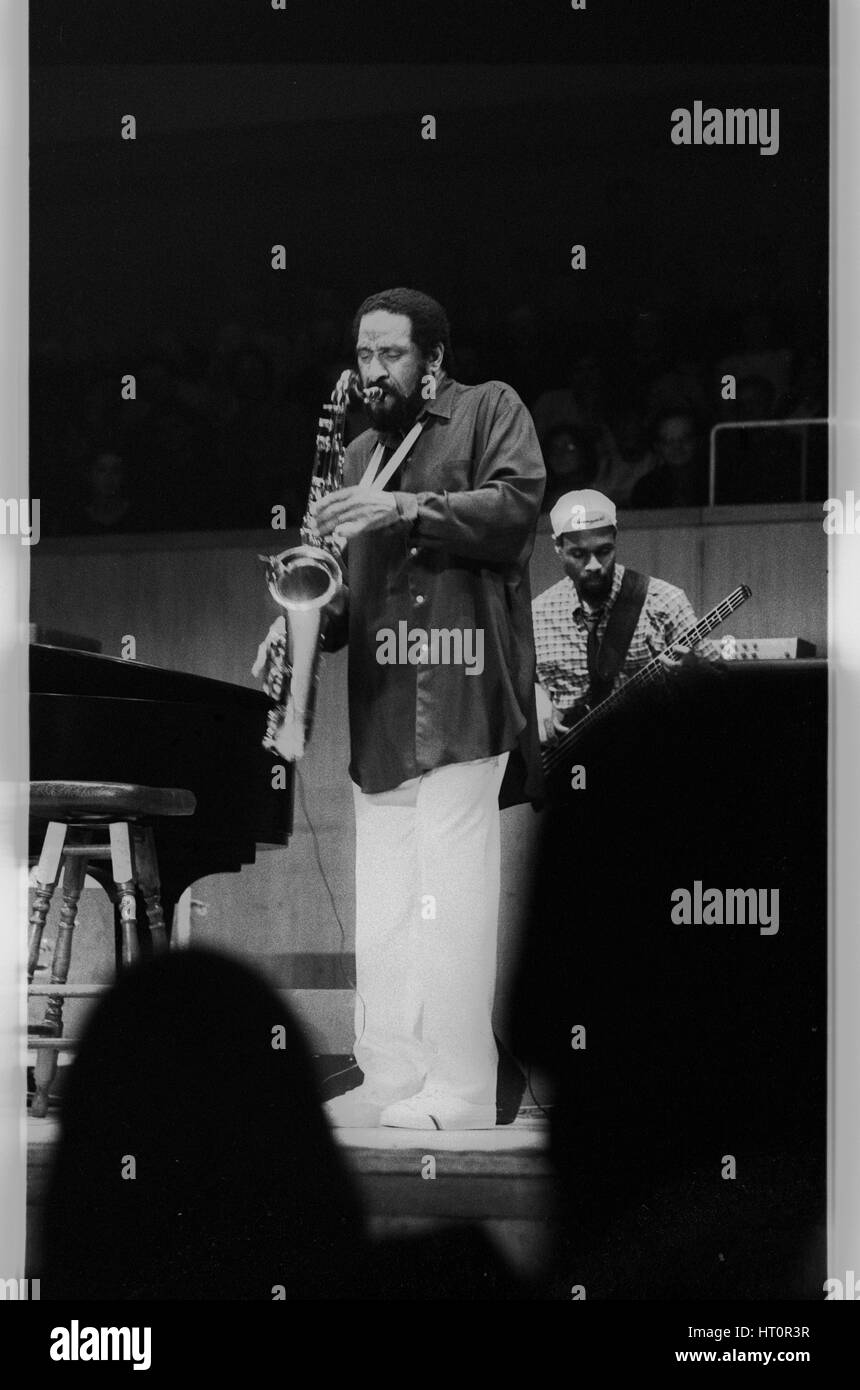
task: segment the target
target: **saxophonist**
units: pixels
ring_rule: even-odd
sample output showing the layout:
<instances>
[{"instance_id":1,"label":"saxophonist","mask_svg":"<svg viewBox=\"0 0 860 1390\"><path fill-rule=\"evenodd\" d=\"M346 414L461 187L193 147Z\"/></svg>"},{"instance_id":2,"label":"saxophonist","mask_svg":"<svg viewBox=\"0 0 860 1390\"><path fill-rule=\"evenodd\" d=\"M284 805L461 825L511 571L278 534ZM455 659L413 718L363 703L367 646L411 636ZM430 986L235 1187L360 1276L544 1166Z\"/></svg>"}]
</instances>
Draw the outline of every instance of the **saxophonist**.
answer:
<instances>
[{"instance_id":1,"label":"saxophonist","mask_svg":"<svg viewBox=\"0 0 860 1390\"><path fill-rule=\"evenodd\" d=\"M545 484L544 466L531 416L513 388L497 380L469 387L448 376L449 323L443 306L419 291L399 288L372 295L359 307L354 322L357 367L373 427L348 445L342 487L318 503L318 533L346 542L346 584L325 629L327 651L349 644L349 713L356 830L356 1058L365 1078L359 1087L326 1103L330 1121L337 1126L387 1125L415 1129L481 1129L495 1126L497 1053L492 1026L500 885L500 788L504 805L539 797L539 750L534 702L535 659L527 569ZM468 664L463 654L480 650L481 661Z\"/></svg>"}]
</instances>

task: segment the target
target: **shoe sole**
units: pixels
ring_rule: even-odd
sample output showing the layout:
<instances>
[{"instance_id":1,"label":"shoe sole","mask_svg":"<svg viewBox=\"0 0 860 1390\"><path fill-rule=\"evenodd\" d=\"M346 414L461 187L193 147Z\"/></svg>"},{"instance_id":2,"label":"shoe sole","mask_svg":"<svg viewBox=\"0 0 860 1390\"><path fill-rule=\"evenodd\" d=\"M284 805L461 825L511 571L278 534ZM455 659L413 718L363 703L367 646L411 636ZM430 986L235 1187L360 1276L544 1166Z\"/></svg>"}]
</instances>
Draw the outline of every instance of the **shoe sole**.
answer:
<instances>
[{"instance_id":1,"label":"shoe sole","mask_svg":"<svg viewBox=\"0 0 860 1390\"><path fill-rule=\"evenodd\" d=\"M380 1120L381 1127L391 1127L412 1129L426 1131L455 1132L473 1130L488 1130L497 1127L497 1121L495 1117L491 1119L451 1124L444 1124L431 1114L412 1117L405 1119L387 1119L383 1116Z\"/></svg>"}]
</instances>

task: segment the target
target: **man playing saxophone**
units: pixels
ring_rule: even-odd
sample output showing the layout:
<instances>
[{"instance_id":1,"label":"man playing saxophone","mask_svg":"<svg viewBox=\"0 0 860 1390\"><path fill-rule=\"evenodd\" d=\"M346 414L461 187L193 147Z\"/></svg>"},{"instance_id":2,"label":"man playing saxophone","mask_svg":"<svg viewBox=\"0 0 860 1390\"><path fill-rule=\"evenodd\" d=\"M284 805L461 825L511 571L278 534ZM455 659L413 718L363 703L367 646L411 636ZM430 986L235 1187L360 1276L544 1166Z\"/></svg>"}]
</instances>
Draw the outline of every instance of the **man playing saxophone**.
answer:
<instances>
[{"instance_id":1,"label":"man playing saxophone","mask_svg":"<svg viewBox=\"0 0 860 1390\"><path fill-rule=\"evenodd\" d=\"M349 644L350 766L356 817L356 1058L365 1078L359 1087L327 1103L330 1121L339 1126L387 1125L428 1130L486 1128L495 1126L497 1053L492 1026L500 882L499 790L510 758L507 790L517 773L517 788L504 803L539 795L539 758L534 698L535 661L527 568L545 483L545 469L531 417L514 390L500 381L465 387L448 375L449 327L444 308L421 292L396 288L365 299L354 319L357 367L372 427L348 445L342 487L318 502L315 514L319 534L345 544L345 585L326 615L325 650ZM480 645L481 663L466 660Z\"/></svg>"}]
</instances>

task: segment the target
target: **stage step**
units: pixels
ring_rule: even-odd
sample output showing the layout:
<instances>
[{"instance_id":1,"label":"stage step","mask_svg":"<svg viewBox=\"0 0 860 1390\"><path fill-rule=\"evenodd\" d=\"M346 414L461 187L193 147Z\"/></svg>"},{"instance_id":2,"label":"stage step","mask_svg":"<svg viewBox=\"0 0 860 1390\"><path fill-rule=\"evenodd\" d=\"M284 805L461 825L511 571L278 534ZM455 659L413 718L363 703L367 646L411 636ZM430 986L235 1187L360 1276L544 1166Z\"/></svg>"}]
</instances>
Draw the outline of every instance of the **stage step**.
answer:
<instances>
[{"instance_id":1,"label":"stage step","mask_svg":"<svg viewBox=\"0 0 860 1390\"><path fill-rule=\"evenodd\" d=\"M443 1227L478 1224L524 1277L539 1273L551 1244L555 1205L554 1180L547 1150L548 1128L543 1117L525 1110L514 1124L499 1126L490 1131L454 1132L422 1132L388 1129L334 1131L339 1147L359 1186L372 1235L379 1238L418 1234ZM45 1120L28 1119L27 1270L29 1277L40 1277L39 1237L41 1209L47 1187L52 1156L59 1137L59 1120L55 1113Z\"/></svg>"}]
</instances>

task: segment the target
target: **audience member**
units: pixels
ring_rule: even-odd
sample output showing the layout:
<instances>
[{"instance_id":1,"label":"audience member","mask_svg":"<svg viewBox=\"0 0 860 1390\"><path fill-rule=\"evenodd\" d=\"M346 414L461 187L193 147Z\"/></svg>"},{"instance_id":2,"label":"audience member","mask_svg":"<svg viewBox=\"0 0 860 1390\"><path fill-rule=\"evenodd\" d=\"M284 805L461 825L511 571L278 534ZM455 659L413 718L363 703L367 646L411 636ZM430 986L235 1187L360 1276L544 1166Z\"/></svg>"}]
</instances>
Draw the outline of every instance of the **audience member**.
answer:
<instances>
[{"instance_id":1,"label":"audience member","mask_svg":"<svg viewBox=\"0 0 860 1390\"><path fill-rule=\"evenodd\" d=\"M299 522L304 512L307 490L308 457L311 422L296 404L274 400L274 370L271 360L255 347L245 346L234 354L227 377L231 411L218 432L218 452L220 463L218 489L224 515L229 515L234 526L264 527L270 524L272 506L285 505L290 522Z\"/></svg>"},{"instance_id":2,"label":"audience member","mask_svg":"<svg viewBox=\"0 0 860 1390\"><path fill-rule=\"evenodd\" d=\"M196 949L172 952L127 971L93 1012L71 1071L64 1104L61 1139L46 1204L43 1296L56 1299L273 1299L279 1285L288 1299L353 1297L362 1282L364 1234L358 1199L319 1104L307 1047L292 1017L267 984L237 961Z\"/></svg>"},{"instance_id":3,"label":"audience member","mask_svg":"<svg viewBox=\"0 0 860 1390\"><path fill-rule=\"evenodd\" d=\"M589 352L578 352L570 359L566 374L567 378L565 386L542 392L535 401L532 412L539 438L542 442L549 431L557 424L572 424L592 431L596 435L605 429L604 418L605 380L602 366L596 355Z\"/></svg>"},{"instance_id":4,"label":"audience member","mask_svg":"<svg viewBox=\"0 0 860 1390\"><path fill-rule=\"evenodd\" d=\"M143 417L131 431L130 454L141 482L159 502L160 529L203 529L215 523L222 511L217 493L217 474L215 468L215 436L210 421L177 398L174 367L167 359L150 356L141 363L137 372L137 396Z\"/></svg>"},{"instance_id":5,"label":"audience member","mask_svg":"<svg viewBox=\"0 0 860 1390\"><path fill-rule=\"evenodd\" d=\"M655 462L644 412L634 404L623 400L610 410L609 423L598 476L595 486L621 508L629 506L633 489L639 480L654 468Z\"/></svg>"},{"instance_id":6,"label":"audience member","mask_svg":"<svg viewBox=\"0 0 860 1390\"><path fill-rule=\"evenodd\" d=\"M598 463L594 441L589 431L568 423L560 423L553 426L546 434L542 448L547 474L546 489L542 505L542 512L549 512L562 495L568 491L592 486L597 473Z\"/></svg>"},{"instance_id":7,"label":"audience member","mask_svg":"<svg viewBox=\"0 0 860 1390\"><path fill-rule=\"evenodd\" d=\"M765 307L757 306L745 315L739 326L739 347L721 358L716 367L718 383L715 399L723 401L720 385L725 375L732 375L738 384L745 377L765 378L770 383L774 400L789 389L793 358L792 349L779 345L779 339L772 314ZM730 402L724 402L723 418L734 418Z\"/></svg>"},{"instance_id":8,"label":"audience member","mask_svg":"<svg viewBox=\"0 0 860 1390\"><path fill-rule=\"evenodd\" d=\"M197 947L156 956L125 971L89 1018L64 1094L61 1134L45 1203L41 1268L42 1297L55 1300L277 1300L524 1299L532 1293L513 1277L485 1234L467 1226L373 1243L367 1237L357 1189L323 1111L307 1044L288 1009L265 980L239 960Z\"/></svg>"},{"instance_id":9,"label":"audience member","mask_svg":"<svg viewBox=\"0 0 860 1390\"><path fill-rule=\"evenodd\" d=\"M646 408L648 416L652 419L666 410L685 410L693 413L700 419L705 419L713 413L709 408L706 384L707 372L702 358L693 348L677 354L668 369L651 383L647 393Z\"/></svg>"},{"instance_id":10,"label":"audience member","mask_svg":"<svg viewBox=\"0 0 860 1390\"><path fill-rule=\"evenodd\" d=\"M283 503L294 524L303 515L317 418L339 371L349 363L349 315L331 288L308 286L303 308L289 330L266 328L251 295L230 302L207 342L202 336L184 342L176 331L156 331L137 350L126 334L106 327L94 338L78 330L37 343L31 373L31 473L34 493L41 496L44 535L126 529L142 520L144 500L158 499L158 529L198 529L269 525L272 506ZM633 491L643 482L635 505L676 506L705 500L698 472L653 455L643 434L647 419L695 415L702 436L714 416L721 422L826 417L827 379L824 359L809 348L797 355L781 341L767 296L754 293L735 331L738 348L717 358L713 343L720 323L707 330L688 313L669 323L664 306L643 301L625 329L589 327L561 304L542 304L538 294L495 315L481 300L464 292L463 324L470 336L454 373L465 382L483 374L507 379L532 408L542 445L555 428L580 431L574 447L597 460L594 483L620 506L633 505ZM90 474L93 447L110 438L125 460L126 476L140 478L140 496L124 514L117 498L94 508L90 482L83 502L74 481ZM763 501L793 498L799 485L772 456L772 445L762 436L735 470L743 480L738 496ZM808 442L806 472L814 493L826 484L826 438ZM367 426L365 412L352 408L347 421L347 441ZM137 396L125 400L118 383L134 367ZM623 182L609 186L606 197L622 205L630 190ZM546 388L552 360L565 363L560 384ZM735 377L735 399L725 399L725 375ZM575 332L582 345L560 350ZM690 426L677 423L669 429L684 436Z\"/></svg>"},{"instance_id":11,"label":"audience member","mask_svg":"<svg viewBox=\"0 0 860 1390\"><path fill-rule=\"evenodd\" d=\"M107 442L89 452L84 469L83 494L72 507L67 526L68 531L75 534L141 531L156 527L158 522L152 508L146 509L140 496L135 494L132 488L128 460L123 446Z\"/></svg>"},{"instance_id":12,"label":"audience member","mask_svg":"<svg viewBox=\"0 0 860 1390\"><path fill-rule=\"evenodd\" d=\"M630 505L635 508L692 507L704 505L707 493L707 466L701 443L698 423L691 411L668 410L658 416L653 425L652 442L655 460L654 467L639 479L632 491Z\"/></svg>"}]
</instances>

